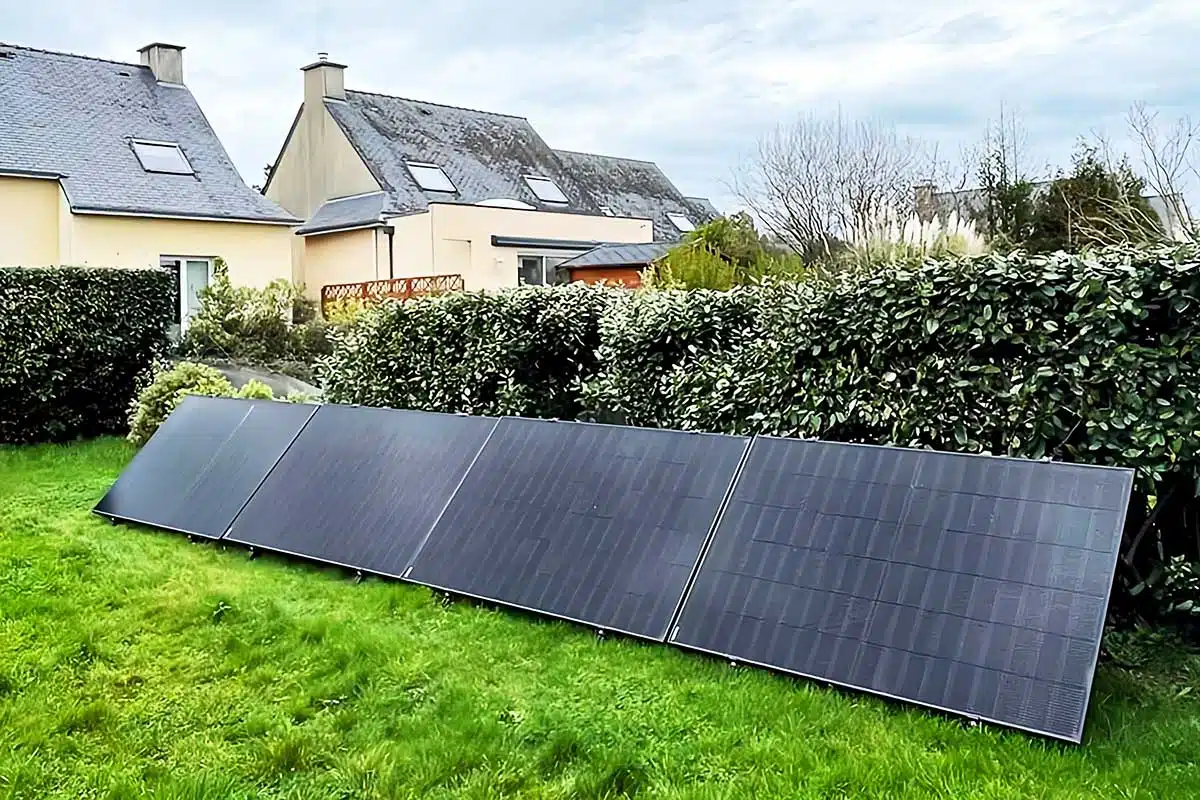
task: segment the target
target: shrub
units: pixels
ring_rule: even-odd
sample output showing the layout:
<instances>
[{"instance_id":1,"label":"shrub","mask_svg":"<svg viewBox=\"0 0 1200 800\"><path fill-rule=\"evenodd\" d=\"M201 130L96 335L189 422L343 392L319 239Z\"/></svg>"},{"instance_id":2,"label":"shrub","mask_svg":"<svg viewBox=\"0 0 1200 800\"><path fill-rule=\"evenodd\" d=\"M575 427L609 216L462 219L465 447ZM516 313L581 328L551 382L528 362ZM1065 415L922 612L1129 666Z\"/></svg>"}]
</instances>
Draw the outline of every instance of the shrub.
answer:
<instances>
[{"instance_id":1,"label":"shrub","mask_svg":"<svg viewBox=\"0 0 1200 800\"><path fill-rule=\"evenodd\" d=\"M320 364L328 401L456 412L573 418L581 412L580 381L595 371L601 313L622 290L575 284L563 287L524 287L492 293L478 292L384 302L363 312L357 325L334 333L335 353Z\"/></svg>"},{"instance_id":2,"label":"shrub","mask_svg":"<svg viewBox=\"0 0 1200 800\"><path fill-rule=\"evenodd\" d=\"M274 400L274 395L272 389L266 384L256 379L251 379L233 394L236 398L249 399Z\"/></svg>"},{"instance_id":3,"label":"shrub","mask_svg":"<svg viewBox=\"0 0 1200 800\"><path fill-rule=\"evenodd\" d=\"M173 279L162 270L63 268L0 268L0 442L53 441L122 431L127 406L136 393L138 377L168 348L167 332L175 317Z\"/></svg>"},{"instance_id":4,"label":"shrub","mask_svg":"<svg viewBox=\"0 0 1200 800\"><path fill-rule=\"evenodd\" d=\"M130 408L128 440L138 446L144 445L180 402L188 395L200 395L222 397L235 396L233 386L222 373L210 366L188 362L180 362L172 368L160 370L146 389L142 391Z\"/></svg>"},{"instance_id":5,"label":"shrub","mask_svg":"<svg viewBox=\"0 0 1200 800\"><path fill-rule=\"evenodd\" d=\"M682 412L668 392L672 374L686 369L705 354L734 346L756 330L761 291L750 286L727 292L705 291L645 291L618 296L603 316L600 324L601 344L598 356L600 368L584 385L582 395L587 410L596 418L644 426L679 427Z\"/></svg>"},{"instance_id":6,"label":"shrub","mask_svg":"<svg viewBox=\"0 0 1200 800\"><path fill-rule=\"evenodd\" d=\"M332 351L325 323L316 313L316 304L304 297L300 288L284 280L274 281L262 289L233 285L225 275L217 275L212 284L201 292L201 308L189 322L187 331L180 344L180 352L189 357L216 359L274 367L305 380L311 379L311 363Z\"/></svg>"}]
</instances>

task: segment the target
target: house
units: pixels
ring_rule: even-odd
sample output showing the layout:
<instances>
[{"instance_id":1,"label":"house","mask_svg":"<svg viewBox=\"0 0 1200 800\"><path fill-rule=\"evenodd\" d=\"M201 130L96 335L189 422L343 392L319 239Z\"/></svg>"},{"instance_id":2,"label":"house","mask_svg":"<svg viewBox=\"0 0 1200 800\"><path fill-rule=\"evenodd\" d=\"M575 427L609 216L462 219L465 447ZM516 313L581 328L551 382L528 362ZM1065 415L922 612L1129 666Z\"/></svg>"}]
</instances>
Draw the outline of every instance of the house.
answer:
<instances>
[{"instance_id":1,"label":"house","mask_svg":"<svg viewBox=\"0 0 1200 800\"><path fill-rule=\"evenodd\" d=\"M0 256L0 266L90 265L100 267L165 267L178 274L181 324L197 308L197 292L211 281L216 258L222 259L235 283L259 286L291 275L291 229L300 222L245 184L184 81L183 47L158 43L140 49L140 63L128 63L0 44Z\"/></svg>"},{"instance_id":2,"label":"house","mask_svg":"<svg viewBox=\"0 0 1200 800\"><path fill-rule=\"evenodd\" d=\"M265 185L266 196L305 222L295 232L295 279L326 298L354 295L360 282L452 279L469 290L563 281L560 263L604 244L670 240L717 215L708 201L684 197L653 163L552 150L525 118L346 89L345 66L322 56L304 68L304 99Z\"/></svg>"}]
</instances>

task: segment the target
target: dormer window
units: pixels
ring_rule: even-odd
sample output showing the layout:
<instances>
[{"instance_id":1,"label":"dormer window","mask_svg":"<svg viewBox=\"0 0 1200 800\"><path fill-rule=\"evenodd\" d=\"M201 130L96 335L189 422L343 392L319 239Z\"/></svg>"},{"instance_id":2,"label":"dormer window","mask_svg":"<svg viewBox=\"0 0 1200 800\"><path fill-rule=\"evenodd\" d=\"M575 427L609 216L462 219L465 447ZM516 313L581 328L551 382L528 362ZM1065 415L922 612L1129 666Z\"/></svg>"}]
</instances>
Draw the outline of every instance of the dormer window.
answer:
<instances>
[{"instance_id":1,"label":"dormer window","mask_svg":"<svg viewBox=\"0 0 1200 800\"><path fill-rule=\"evenodd\" d=\"M672 213L667 216L672 225L676 227L679 231L685 233L695 231L695 224L686 215Z\"/></svg>"},{"instance_id":2,"label":"dormer window","mask_svg":"<svg viewBox=\"0 0 1200 800\"><path fill-rule=\"evenodd\" d=\"M534 176L525 176L525 182L537 197L544 202L554 204L568 204L568 199L557 184L549 178Z\"/></svg>"},{"instance_id":3,"label":"dormer window","mask_svg":"<svg viewBox=\"0 0 1200 800\"><path fill-rule=\"evenodd\" d=\"M190 175L195 173L178 145L174 143L137 140L131 140L131 146L145 172Z\"/></svg>"},{"instance_id":4,"label":"dormer window","mask_svg":"<svg viewBox=\"0 0 1200 800\"><path fill-rule=\"evenodd\" d=\"M457 191L455 186L444 172L440 166L431 163L415 162L406 162L406 166L413 178L424 191L452 193Z\"/></svg>"}]
</instances>

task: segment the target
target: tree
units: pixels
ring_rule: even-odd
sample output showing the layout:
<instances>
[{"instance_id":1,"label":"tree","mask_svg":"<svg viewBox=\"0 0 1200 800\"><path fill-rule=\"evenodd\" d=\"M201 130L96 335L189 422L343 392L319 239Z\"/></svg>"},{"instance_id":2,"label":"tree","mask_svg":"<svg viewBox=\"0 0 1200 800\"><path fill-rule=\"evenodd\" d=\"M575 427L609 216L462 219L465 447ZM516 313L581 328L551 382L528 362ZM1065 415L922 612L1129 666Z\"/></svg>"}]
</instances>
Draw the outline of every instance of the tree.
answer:
<instances>
[{"instance_id":1,"label":"tree","mask_svg":"<svg viewBox=\"0 0 1200 800\"><path fill-rule=\"evenodd\" d=\"M1007 118L1002 107L998 124L989 122L982 145L977 171L982 201L969 210L969 216L993 246L1002 249L1009 249L1026 241L1032 233L1034 210L1034 186L1022 162L1026 136L1019 118L1010 114Z\"/></svg>"},{"instance_id":2,"label":"tree","mask_svg":"<svg viewBox=\"0 0 1200 800\"><path fill-rule=\"evenodd\" d=\"M1037 200L1028 246L1033 250L1042 251L1064 250L1075 251L1085 247L1132 242L1136 243L1158 241L1162 239L1162 226L1143 194L1146 183L1132 168L1127 158L1115 161L1103 143L1080 141L1072 158L1073 166L1070 174L1060 174Z\"/></svg>"},{"instance_id":3,"label":"tree","mask_svg":"<svg viewBox=\"0 0 1200 800\"><path fill-rule=\"evenodd\" d=\"M806 115L790 125L780 126L759 140L755 154L735 173L731 188L772 236L808 261L829 261L849 242L869 239L882 220L905 219L914 209L913 187L921 180L929 159L923 146L912 138L899 135L895 128L876 121L846 121L840 114L832 119Z\"/></svg>"},{"instance_id":4,"label":"tree","mask_svg":"<svg viewBox=\"0 0 1200 800\"><path fill-rule=\"evenodd\" d=\"M1142 170L1148 186L1161 198L1166 215L1171 219L1162 219L1168 236L1200 244L1200 221L1193 219L1185 199L1188 192L1200 190L1200 123L1185 115L1172 122L1160 120L1158 112L1150 112L1143 103L1133 106L1127 117L1127 124L1131 138L1139 147Z\"/></svg>"},{"instance_id":5,"label":"tree","mask_svg":"<svg viewBox=\"0 0 1200 800\"><path fill-rule=\"evenodd\" d=\"M647 285L663 288L709 289L724 290L769 278L797 278L806 274L802 260L794 253L780 248L758 232L750 215L743 211L731 216L718 218L699 227L687 236L650 269L645 281Z\"/></svg>"}]
</instances>

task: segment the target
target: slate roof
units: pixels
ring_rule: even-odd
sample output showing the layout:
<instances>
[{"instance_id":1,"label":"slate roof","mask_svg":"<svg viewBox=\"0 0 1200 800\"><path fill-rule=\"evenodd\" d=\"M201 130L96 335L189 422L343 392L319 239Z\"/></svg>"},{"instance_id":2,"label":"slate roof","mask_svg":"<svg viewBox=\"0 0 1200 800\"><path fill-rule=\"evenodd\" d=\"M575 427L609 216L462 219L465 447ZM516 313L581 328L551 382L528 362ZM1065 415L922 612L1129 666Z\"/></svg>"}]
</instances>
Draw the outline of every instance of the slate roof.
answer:
<instances>
[{"instance_id":1,"label":"slate roof","mask_svg":"<svg viewBox=\"0 0 1200 800\"><path fill-rule=\"evenodd\" d=\"M566 169L525 118L358 91L347 90L345 101L327 100L325 105L384 190L386 213L400 213L424 210L430 202L473 203L502 198L518 200L542 210L599 215L599 204ZM456 193L422 191L405 166L408 161L438 164L457 189ZM568 198L568 204L544 203L533 193L524 180L526 174L553 179Z\"/></svg>"},{"instance_id":2,"label":"slate roof","mask_svg":"<svg viewBox=\"0 0 1200 800\"><path fill-rule=\"evenodd\" d=\"M188 88L159 84L147 66L0 44L0 51L11 55L0 59L0 172L39 172L59 175L72 210L293 223L299 222L244 183ZM178 143L194 171L193 176L144 172L129 143L131 138Z\"/></svg>"},{"instance_id":3,"label":"slate roof","mask_svg":"<svg viewBox=\"0 0 1200 800\"><path fill-rule=\"evenodd\" d=\"M691 219L696 226L716 217L710 210L686 199L655 163L651 162L586 153L558 150L557 154L565 166L599 203L610 208L618 215L652 219L655 241L678 241L682 233L668 218L668 214L681 214Z\"/></svg>"},{"instance_id":4,"label":"slate roof","mask_svg":"<svg viewBox=\"0 0 1200 800\"><path fill-rule=\"evenodd\" d=\"M573 258L558 264L558 268L585 268L647 265L662 257L674 244L670 242L654 242L639 244L610 244L602 245Z\"/></svg>"},{"instance_id":5,"label":"slate roof","mask_svg":"<svg viewBox=\"0 0 1200 800\"><path fill-rule=\"evenodd\" d=\"M388 200L387 196L382 192L374 193L330 200L321 205L307 222L296 229L296 233L301 235L336 230L342 230L375 224L382 224L384 207Z\"/></svg>"}]
</instances>

